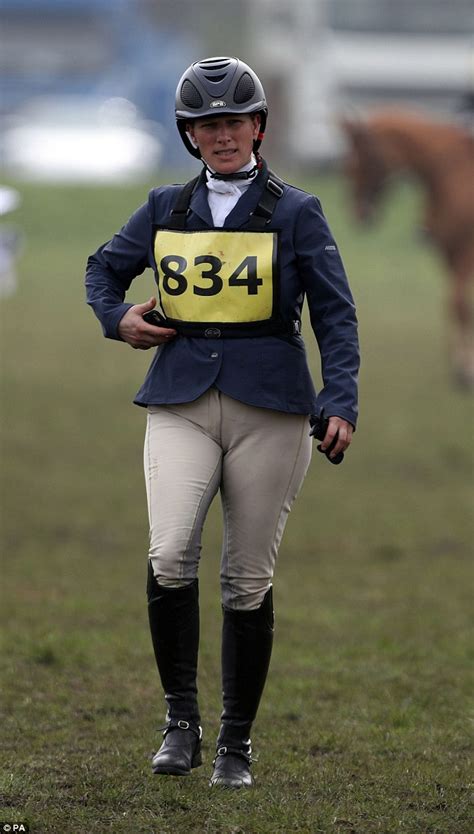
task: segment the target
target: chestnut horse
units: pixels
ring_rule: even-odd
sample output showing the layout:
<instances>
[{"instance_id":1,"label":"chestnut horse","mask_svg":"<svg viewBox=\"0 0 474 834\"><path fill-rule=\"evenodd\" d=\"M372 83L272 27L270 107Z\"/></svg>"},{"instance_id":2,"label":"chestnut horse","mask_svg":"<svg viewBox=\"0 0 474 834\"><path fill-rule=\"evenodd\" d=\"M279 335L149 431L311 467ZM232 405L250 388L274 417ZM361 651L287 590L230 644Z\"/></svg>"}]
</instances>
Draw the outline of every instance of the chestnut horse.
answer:
<instances>
[{"instance_id":1,"label":"chestnut horse","mask_svg":"<svg viewBox=\"0 0 474 834\"><path fill-rule=\"evenodd\" d=\"M379 200L392 178L401 173L411 174L419 181L426 195L426 209L424 223L427 233L444 260L448 276L448 307L452 333L450 349L451 360L456 379L464 387L474 387L474 348L472 288L474 273L474 138L465 127L454 123L437 122L419 114L402 111L388 110L374 113L364 121L344 120L341 124L349 140L350 149L346 169L351 182L356 215L362 221L368 221L373 216Z\"/></svg>"}]
</instances>

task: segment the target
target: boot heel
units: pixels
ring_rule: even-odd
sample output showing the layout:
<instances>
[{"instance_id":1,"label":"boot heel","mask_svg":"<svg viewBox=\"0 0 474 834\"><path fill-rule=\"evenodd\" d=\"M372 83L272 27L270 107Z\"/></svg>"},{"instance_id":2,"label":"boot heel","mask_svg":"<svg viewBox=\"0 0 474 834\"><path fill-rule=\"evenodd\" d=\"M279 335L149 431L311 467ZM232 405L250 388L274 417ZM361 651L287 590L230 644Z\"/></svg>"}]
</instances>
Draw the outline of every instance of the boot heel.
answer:
<instances>
[{"instance_id":1,"label":"boot heel","mask_svg":"<svg viewBox=\"0 0 474 834\"><path fill-rule=\"evenodd\" d=\"M193 757L191 765L191 768L195 768L201 766L202 764L202 756L200 746L196 749L196 750Z\"/></svg>"}]
</instances>

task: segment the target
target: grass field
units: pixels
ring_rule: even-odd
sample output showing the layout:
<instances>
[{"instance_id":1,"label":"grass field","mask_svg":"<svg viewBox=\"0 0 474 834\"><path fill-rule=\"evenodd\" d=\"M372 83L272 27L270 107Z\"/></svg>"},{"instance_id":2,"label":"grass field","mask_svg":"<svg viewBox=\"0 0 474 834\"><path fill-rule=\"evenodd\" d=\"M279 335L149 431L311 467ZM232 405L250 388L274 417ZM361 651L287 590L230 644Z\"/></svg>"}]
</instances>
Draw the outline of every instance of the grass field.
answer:
<instances>
[{"instance_id":1,"label":"grass field","mask_svg":"<svg viewBox=\"0 0 474 834\"><path fill-rule=\"evenodd\" d=\"M164 714L148 633L145 599L147 525L141 465L144 412L131 405L151 356L102 339L100 327L82 300L85 257L113 232L145 196L147 188L109 189L22 187L23 204L18 216L26 235L18 293L2 302L2 506L3 593L0 821L28 821L32 834L320 834L473 834L471 765L472 711L472 398L451 386L445 353L444 282L438 261L415 232L419 198L408 186L397 190L377 229L364 233L353 228L342 181L328 176L306 186L318 190L344 256L358 304L363 355L360 425L343 467L332 467L317 454L299 500L290 517L275 580L276 640L269 680L254 731L256 790L244 793L211 792L207 787L220 711L218 566L221 528L219 505L215 503L207 524L201 572L202 640L199 681L205 734L205 764L188 779L150 776L149 755L157 747ZM134 284L131 300L144 301L153 293L150 272ZM318 364L309 326L304 329L316 377Z\"/></svg>"}]
</instances>

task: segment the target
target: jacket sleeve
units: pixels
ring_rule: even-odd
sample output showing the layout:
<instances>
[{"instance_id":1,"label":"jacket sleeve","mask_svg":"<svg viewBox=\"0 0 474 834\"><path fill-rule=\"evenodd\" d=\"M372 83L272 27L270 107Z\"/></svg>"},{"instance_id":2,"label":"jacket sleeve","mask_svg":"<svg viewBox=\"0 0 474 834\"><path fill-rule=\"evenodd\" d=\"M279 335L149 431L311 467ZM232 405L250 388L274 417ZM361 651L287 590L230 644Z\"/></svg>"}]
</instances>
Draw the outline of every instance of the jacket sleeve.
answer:
<instances>
[{"instance_id":1,"label":"jacket sleeve","mask_svg":"<svg viewBox=\"0 0 474 834\"><path fill-rule=\"evenodd\" d=\"M136 211L117 234L88 258L85 283L86 287L87 303L91 306L102 325L104 335L109 338L120 340L117 328L122 317L132 305L124 302L125 295L135 277L141 274L149 264L149 253L151 238L151 224L149 206L145 203Z\"/></svg>"},{"instance_id":2,"label":"jacket sleeve","mask_svg":"<svg viewBox=\"0 0 474 834\"><path fill-rule=\"evenodd\" d=\"M318 412L325 411L326 416L339 416L356 426L358 412L357 389L359 362L359 352L355 306L342 261L319 202L316 198L309 195L300 210L296 225L295 240L299 271L306 293L312 326L320 351L323 387L318 396Z\"/></svg>"}]
</instances>

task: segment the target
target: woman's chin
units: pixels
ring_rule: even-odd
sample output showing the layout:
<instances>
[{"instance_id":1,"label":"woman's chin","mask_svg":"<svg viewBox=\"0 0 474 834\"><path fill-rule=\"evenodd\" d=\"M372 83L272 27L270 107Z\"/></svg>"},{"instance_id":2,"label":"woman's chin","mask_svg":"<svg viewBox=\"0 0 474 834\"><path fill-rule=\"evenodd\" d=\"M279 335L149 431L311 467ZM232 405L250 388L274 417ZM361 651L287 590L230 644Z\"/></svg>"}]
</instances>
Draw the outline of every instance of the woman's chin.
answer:
<instances>
[{"instance_id":1,"label":"woman's chin","mask_svg":"<svg viewBox=\"0 0 474 834\"><path fill-rule=\"evenodd\" d=\"M223 158L224 157L219 157L213 160L211 164L214 170L218 173L234 173L238 171L242 166L237 155L233 155Z\"/></svg>"}]
</instances>

